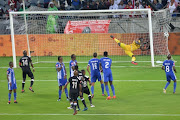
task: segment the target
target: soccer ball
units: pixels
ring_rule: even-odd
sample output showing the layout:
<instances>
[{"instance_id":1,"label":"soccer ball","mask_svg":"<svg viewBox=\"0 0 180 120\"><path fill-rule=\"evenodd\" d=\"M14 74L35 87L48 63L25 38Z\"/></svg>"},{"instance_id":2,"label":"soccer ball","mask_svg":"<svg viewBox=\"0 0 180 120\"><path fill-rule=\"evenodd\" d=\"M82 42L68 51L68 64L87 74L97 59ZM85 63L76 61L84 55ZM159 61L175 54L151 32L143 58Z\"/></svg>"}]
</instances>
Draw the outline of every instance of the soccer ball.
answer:
<instances>
[{"instance_id":1,"label":"soccer ball","mask_svg":"<svg viewBox=\"0 0 180 120\"><path fill-rule=\"evenodd\" d=\"M164 35L164 37L168 38L169 37L169 33L167 32L165 32Z\"/></svg>"}]
</instances>

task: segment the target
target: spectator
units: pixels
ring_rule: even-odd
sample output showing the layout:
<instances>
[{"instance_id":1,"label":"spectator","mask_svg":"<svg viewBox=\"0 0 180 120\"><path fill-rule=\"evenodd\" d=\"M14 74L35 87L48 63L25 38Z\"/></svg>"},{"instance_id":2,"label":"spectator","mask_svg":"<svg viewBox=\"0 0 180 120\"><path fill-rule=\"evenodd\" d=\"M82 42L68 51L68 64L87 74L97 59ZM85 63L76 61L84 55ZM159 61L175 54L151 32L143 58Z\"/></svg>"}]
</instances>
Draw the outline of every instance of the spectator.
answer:
<instances>
[{"instance_id":1,"label":"spectator","mask_svg":"<svg viewBox=\"0 0 180 120\"><path fill-rule=\"evenodd\" d=\"M8 5L11 5L9 4L14 3L14 7L17 8L17 0L8 0Z\"/></svg>"},{"instance_id":2,"label":"spectator","mask_svg":"<svg viewBox=\"0 0 180 120\"><path fill-rule=\"evenodd\" d=\"M128 1L128 5L129 9L133 9L134 8L131 1Z\"/></svg>"},{"instance_id":3,"label":"spectator","mask_svg":"<svg viewBox=\"0 0 180 120\"><path fill-rule=\"evenodd\" d=\"M44 0L44 8L48 8L48 6L50 2L50 0Z\"/></svg>"},{"instance_id":4,"label":"spectator","mask_svg":"<svg viewBox=\"0 0 180 120\"><path fill-rule=\"evenodd\" d=\"M75 9L75 10L79 10L81 5L80 0L72 0L72 4Z\"/></svg>"},{"instance_id":5,"label":"spectator","mask_svg":"<svg viewBox=\"0 0 180 120\"><path fill-rule=\"evenodd\" d=\"M121 0L119 4L118 9L124 9L125 8L125 4L124 4L123 0Z\"/></svg>"},{"instance_id":6,"label":"spectator","mask_svg":"<svg viewBox=\"0 0 180 120\"><path fill-rule=\"evenodd\" d=\"M136 1L134 9L143 9L144 7L138 2L140 1Z\"/></svg>"},{"instance_id":7,"label":"spectator","mask_svg":"<svg viewBox=\"0 0 180 120\"><path fill-rule=\"evenodd\" d=\"M2 19L4 15L4 11L1 7L0 9L0 19Z\"/></svg>"},{"instance_id":8,"label":"spectator","mask_svg":"<svg viewBox=\"0 0 180 120\"><path fill-rule=\"evenodd\" d=\"M58 11L58 10L52 1L51 3L50 1L48 11Z\"/></svg>"},{"instance_id":9,"label":"spectator","mask_svg":"<svg viewBox=\"0 0 180 120\"><path fill-rule=\"evenodd\" d=\"M175 1L176 0L171 0L171 2L167 5L167 9L168 7L170 9L170 13L174 13L175 12L178 5Z\"/></svg>"},{"instance_id":10,"label":"spectator","mask_svg":"<svg viewBox=\"0 0 180 120\"><path fill-rule=\"evenodd\" d=\"M180 13L180 3L178 3L177 10L178 13ZM176 15L179 17L180 17L180 14Z\"/></svg>"},{"instance_id":11,"label":"spectator","mask_svg":"<svg viewBox=\"0 0 180 120\"><path fill-rule=\"evenodd\" d=\"M101 0L99 4L99 9L107 9L106 5L104 1L105 0Z\"/></svg>"},{"instance_id":12,"label":"spectator","mask_svg":"<svg viewBox=\"0 0 180 120\"><path fill-rule=\"evenodd\" d=\"M91 10L91 7L89 2L85 3L85 4L83 8L83 10Z\"/></svg>"},{"instance_id":13,"label":"spectator","mask_svg":"<svg viewBox=\"0 0 180 120\"><path fill-rule=\"evenodd\" d=\"M30 1L30 6L37 6L37 0L30 0L29 3Z\"/></svg>"},{"instance_id":14,"label":"spectator","mask_svg":"<svg viewBox=\"0 0 180 120\"><path fill-rule=\"evenodd\" d=\"M163 5L162 7L162 3L161 5L158 0L153 0L153 3L157 9L162 9Z\"/></svg>"},{"instance_id":15,"label":"spectator","mask_svg":"<svg viewBox=\"0 0 180 120\"><path fill-rule=\"evenodd\" d=\"M17 11L15 7L15 4L14 3L10 3L10 9L8 10L6 16L8 20L9 14L9 12L16 12ZM15 13L14 16L17 16Z\"/></svg>"},{"instance_id":16,"label":"spectator","mask_svg":"<svg viewBox=\"0 0 180 120\"><path fill-rule=\"evenodd\" d=\"M96 2L93 0L91 4L91 9L94 10L98 10L99 8L99 2Z\"/></svg>"},{"instance_id":17,"label":"spectator","mask_svg":"<svg viewBox=\"0 0 180 120\"><path fill-rule=\"evenodd\" d=\"M57 2L56 0L52 0L52 1L56 7L57 8L59 9L60 7L60 2L59 1Z\"/></svg>"},{"instance_id":18,"label":"spectator","mask_svg":"<svg viewBox=\"0 0 180 120\"><path fill-rule=\"evenodd\" d=\"M107 0L105 0L106 9L107 8L111 7L110 6L110 2Z\"/></svg>"},{"instance_id":19,"label":"spectator","mask_svg":"<svg viewBox=\"0 0 180 120\"><path fill-rule=\"evenodd\" d=\"M111 2L111 6L110 4L109 10L113 10L118 9L118 5L116 3L115 4L113 0Z\"/></svg>"}]
</instances>

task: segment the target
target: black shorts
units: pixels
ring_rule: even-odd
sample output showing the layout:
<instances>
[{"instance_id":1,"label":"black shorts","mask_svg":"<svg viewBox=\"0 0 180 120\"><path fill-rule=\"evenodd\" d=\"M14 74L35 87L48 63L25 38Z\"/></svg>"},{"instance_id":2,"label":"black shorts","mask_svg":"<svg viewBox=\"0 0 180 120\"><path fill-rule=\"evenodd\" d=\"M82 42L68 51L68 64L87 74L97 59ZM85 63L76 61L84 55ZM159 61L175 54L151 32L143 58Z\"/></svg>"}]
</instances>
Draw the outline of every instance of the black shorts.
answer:
<instances>
[{"instance_id":1,"label":"black shorts","mask_svg":"<svg viewBox=\"0 0 180 120\"><path fill-rule=\"evenodd\" d=\"M88 87L82 89L82 95L84 93L88 95L90 95L90 92Z\"/></svg>"},{"instance_id":2,"label":"black shorts","mask_svg":"<svg viewBox=\"0 0 180 120\"><path fill-rule=\"evenodd\" d=\"M73 101L77 101L78 96L79 96L78 92L70 92L70 100Z\"/></svg>"},{"instance_id":3,"label":"black shorts","mask_svg":"<svg viewBox=\"0 0 180 120\"><path fill-rule=\"evenodd\" d=\"M26 69L28 70L23 70L23 80L26 80L26 75L28 75L31 79L35 79L34 78L33 74L30 69Z\"/></svg>"}]
</instances>

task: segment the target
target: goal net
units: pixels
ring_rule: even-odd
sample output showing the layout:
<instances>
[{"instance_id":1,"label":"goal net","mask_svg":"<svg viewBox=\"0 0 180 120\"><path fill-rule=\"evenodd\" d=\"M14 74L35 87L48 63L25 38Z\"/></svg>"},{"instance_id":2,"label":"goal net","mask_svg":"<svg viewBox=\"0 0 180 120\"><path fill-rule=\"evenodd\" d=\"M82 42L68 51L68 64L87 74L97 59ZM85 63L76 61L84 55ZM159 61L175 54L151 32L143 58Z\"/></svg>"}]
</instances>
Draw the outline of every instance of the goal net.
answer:
<instances>
[{"instance_id":1,"label":"goal net","mask_svg":"<svg viewBox=\"0 0 180 120\"><path fill-rule=\"evenodd\" d=\"M94 52L97 52L99 58L103 56L103 51L108 51L109 55L113 62L120 63L117 65L131 65L131 58L126 53L110 36L111 35L119 39L121 43L128 45L134 43L132 42L142 37L145 44L147 48L148 44L151 48L143 52L139 49L132 52L136 57L136 61L143 65L155 66L159 62L165 59L165 56L169 53L168 48L168 44L167 37L164 37L164 33L169 31L169 27L170 17L168 10L164 10L157 12L153 12L149 9L124 9L122 10L110 10L76 11L39 11L13 12L10 13L11 32L11 36L13 49L13 60L16 65L16 62L22 54L23 50L27 50L32 59L34 63L53 63L57 62L57 56L63 56L65 64L69 62L71 54L76 54L78 63L87 63L89 59L91 59ZM127 50L131 52L131 48Z\"/></svg>"}]
</instances>

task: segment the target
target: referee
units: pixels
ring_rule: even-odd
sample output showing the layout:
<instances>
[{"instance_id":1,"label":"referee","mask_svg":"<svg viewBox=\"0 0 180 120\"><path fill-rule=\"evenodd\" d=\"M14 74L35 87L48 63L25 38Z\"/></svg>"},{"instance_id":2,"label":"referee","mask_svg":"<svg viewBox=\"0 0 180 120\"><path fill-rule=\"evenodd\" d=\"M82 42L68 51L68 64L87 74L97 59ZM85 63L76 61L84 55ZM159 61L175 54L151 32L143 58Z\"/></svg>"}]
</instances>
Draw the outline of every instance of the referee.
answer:
<instances>
[{"instance_id":1,"label":"referee","mask_svg":"<svg viewBox=\"0 0 180 120\"><path fill-rule=\"evenodd\" d=\"M32 88L34 81L34 76L32 72L31 71L29 63L30 64L31 64L32 69L33 67L33 72L35 72L35 70L33 66L31 58L27 56L27 51L25 50L24 49L23 54L25 56L21 57L21 59L19 61L19 65L22 69L22 74L23 72L22 76L23 74L22 88L22 93L26 92L25 91L24 89L26 77L27 74L31 79L31 81L29 89L30 91L34 92L34 90Z\"/></svg>"}]
</instances>

